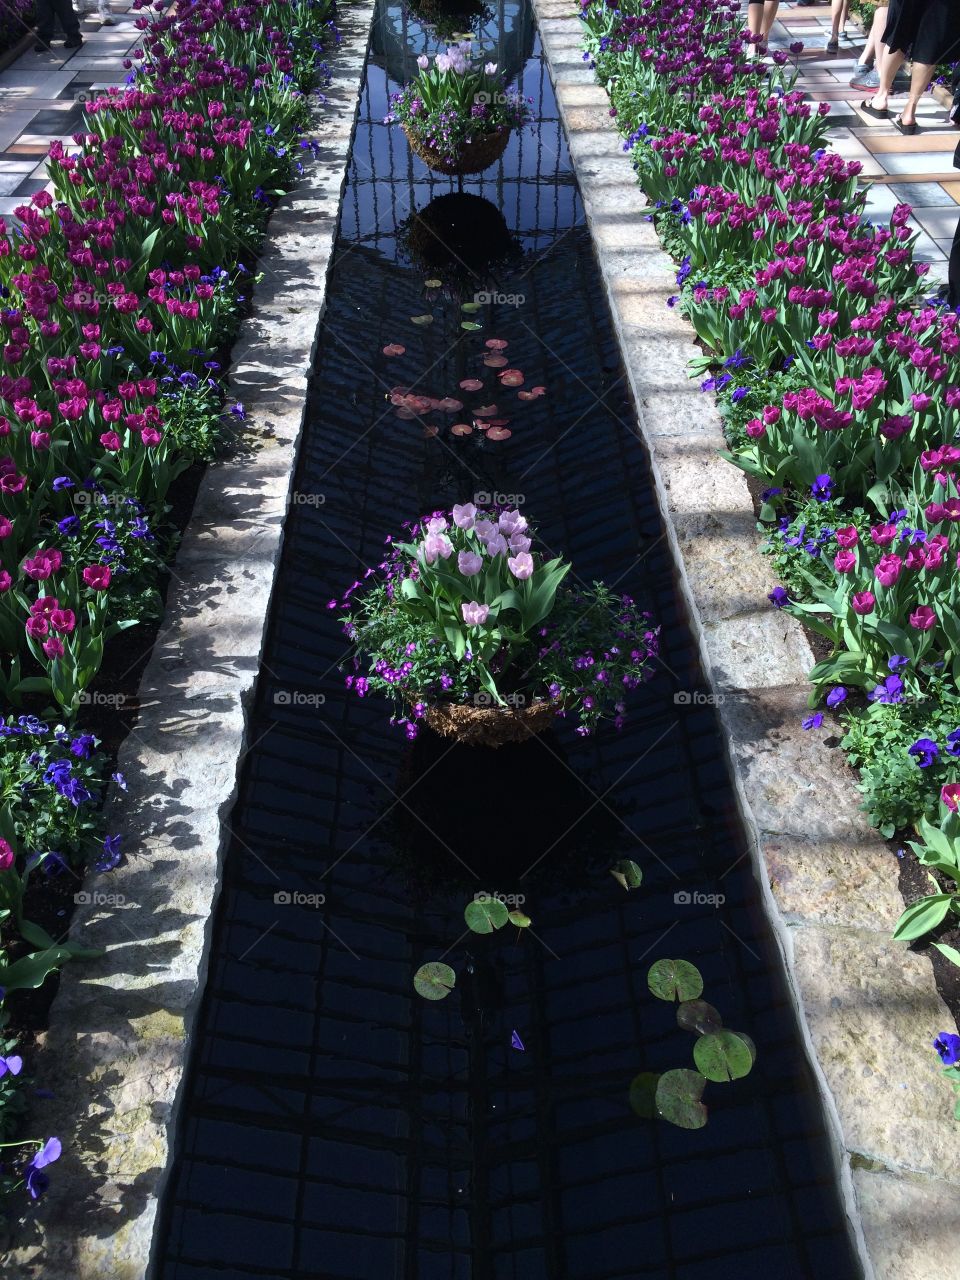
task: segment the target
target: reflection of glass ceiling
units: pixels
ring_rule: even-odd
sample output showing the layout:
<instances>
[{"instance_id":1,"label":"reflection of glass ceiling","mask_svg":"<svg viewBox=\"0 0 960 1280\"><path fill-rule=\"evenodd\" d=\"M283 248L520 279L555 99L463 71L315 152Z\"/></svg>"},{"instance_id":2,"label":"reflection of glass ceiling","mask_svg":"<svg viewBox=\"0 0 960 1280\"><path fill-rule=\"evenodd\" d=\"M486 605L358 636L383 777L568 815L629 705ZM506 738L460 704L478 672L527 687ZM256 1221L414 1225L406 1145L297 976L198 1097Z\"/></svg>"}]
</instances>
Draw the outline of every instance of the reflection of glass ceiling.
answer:
<instances>
[{"instance_id":1,"label":"reflection of glass ceiling","mask_svg":"<svg viewBox=\"0 0 960 1280\"><path fill-rule=\"evenodd\" d=\"M375 64L385 68L390 79L398 87L416 75L416 57L425 52L431 56L445 46L446 40L438 40L434 27L415 15L418 11L414 5L388 3L378 6L373 27L370 55ZM464 16L462 30L472 32L489 60L496 60L511 82L516 79L533 50L535 23L530 7L517 0L486 0L486 20ZM448 0L443 6L444 15L454 15L457 7ZM438 0L427 0L432 7Z\"/></svg>"}]
</instances>

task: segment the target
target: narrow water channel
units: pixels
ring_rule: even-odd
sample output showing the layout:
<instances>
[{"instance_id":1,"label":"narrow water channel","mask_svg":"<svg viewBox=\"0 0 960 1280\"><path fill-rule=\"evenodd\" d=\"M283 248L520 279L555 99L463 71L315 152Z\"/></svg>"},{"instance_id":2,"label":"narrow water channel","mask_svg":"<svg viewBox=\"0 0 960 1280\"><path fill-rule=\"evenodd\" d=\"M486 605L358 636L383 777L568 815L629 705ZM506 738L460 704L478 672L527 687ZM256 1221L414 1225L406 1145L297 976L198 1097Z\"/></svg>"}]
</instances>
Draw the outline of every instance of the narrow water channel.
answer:
<instances>
[{"instance_id":1,"label":"narrow water channel","mask_svg":"<svg viewBox=\"0 0 960 1280\"><path fill-rule=\"evenodd\" d=\"M377 15L295 492L237 805L204 1002L157 1246L156 1280L730 1280L858 1277L832 1175L824 1123L735 810L713 708L675 695L703 688L694 646L682 609L533 18L525 1L485 10L475 25L534 102L536 121L481 178L458 183L432 177L383 120L390 92L434 39L397 6L383 4ZM388 725L385 705L345 693L339 665L346 643L326 602L381 558L385 535L407 519L483 492L517 494L549 547L568 554L583 581L601 577L647 604L662 627L662 660L654 680L635 696L626 729L583 740L565 726L528 743L495 751L451 746L426 733L413 743ZM726 1024L756 1041L757 1067L744 1081L708 1086L709 1124L693 1133L634 1115L627 1094L636 1073L691 1065L692 1036L677 1029L674 1008L648 995L647 968L667 955L695 961ZM507 340L510 363L547 394L521 405L511 393L509 439L425 437L420 422L398 420L386 395L397 384L434 397L455 396L461 378L491 374L482 361L488 337ZM479 890L522 897L536 936L464 936L463 906ZM444 955L462 977L450 999L427 1004L412 989L417 966ZM643 867L643 888L627 895L609 874L610 864L627 856ZM438 264L429 226L446 226L462 260ZM484 235L497 262L491 275L475 271ZM463 314L480 282L500 299ZM381 354L391 342L407 347L400 359ZM430 206L428 229L409 218Z\"/></svg>"}]
</instances>

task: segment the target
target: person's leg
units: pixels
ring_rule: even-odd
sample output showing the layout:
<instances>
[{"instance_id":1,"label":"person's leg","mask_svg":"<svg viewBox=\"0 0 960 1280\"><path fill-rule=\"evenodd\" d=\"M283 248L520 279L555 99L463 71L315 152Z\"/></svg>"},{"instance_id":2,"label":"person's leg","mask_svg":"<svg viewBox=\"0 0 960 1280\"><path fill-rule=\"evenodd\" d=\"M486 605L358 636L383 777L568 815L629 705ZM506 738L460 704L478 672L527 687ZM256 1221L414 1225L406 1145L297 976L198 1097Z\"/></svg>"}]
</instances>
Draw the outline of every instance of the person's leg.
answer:
<instances>
[{"instance_id":1,"label":"person's leg","mask_svg":"<svg viewBox=\"0 0 960 1280\"><path fill-rule=\"evenodd\" d=\"M759 37L762 32L765 0L749 0L748 6L747 19L748 29L753 36Z\"/></svg>"},{"instance_id":2,"label":"person's leg","mask_svg":"<svg viewBox=\"0 0 960 1280\"><path fill-rule=\"evenodd\" d=\"M901 51L892 51L886 45L881 45L881 53L878 59L878 66L880 77L880 85L871 103L872 107L879 111L887 109L893 82L897 72L905 59L905 54Z\"/></svg>"},{"instance_id":3,"label":"person's leg","mask_svg":"<svg viewBox=\"0 0 960 1280\"><path fill-rule=\"evenodd\" d=\"M910 125L916 123L916 112L921 98L930 85L935 69L933 65L914 62L912 68L911 82L907 102L900 114L901 124Z\"/></svg>"},{"instance_id":4,"label":"person's leg","mask_svg":"<svg viewBox=\"0 0 960 1280\"><path fill-rule=\"evenodd\" d=\"M948 297L951 307L960 307L960 223L959 221L953 242L949 263L949 288Z\"/></svg>"},{"instance_id":5,"label":"person's leg","mask_svg":"<svg viewBox=\"0 0 960 1280\"><path fill-rule=\"evenodd\" d=\"M879 61L882 48L882 37L887 24L889 8L888 4L877 7L872 21L863 53L859 61L868 66Z\"/></svg>"},{"instance_id":6,"label":"person's leg","mask_svg":"<svg viewBox=\"0 0 960 1280\"><path fill-rule=\"evenodd\" d=\"M72 0L53 0L55 11L66 36L64 44L65 48L76 48L83 44L80 29L80 18L73 8Z\"/></svg>"},{"instance_id":7,"label":"person's leg","mask_svg":"<svg viewBox=\"0 0 960 1280\"><path fill-rule=\"evenodd\" d=\"M773 24L776 19L779 6L779 0L766 0L763 10L763 22L761 34L765 40L769 37Z\"/></svg>"},{"instance_id":8,"label":"person's leg","mask_svg":"<svg viewBox=\"0 0 960 1280\"><path fill-rule=\"evenodd\" d=\"M849 10L849 0L832 0L831 13L831 33L826 42L826 51L835 53L839 51L839 40L841 29L845 26Z\"/></svg>"},{"instance_id":9,"label":"person's leg","mask_svg":"<svg viewBox=\"0 0 960 1280\"><path fill-rule=\"evenodd\" d=\"M34 46L35 51L42 51L48 48L53 38L55 25L55 15L52 0L35 0L36 28L37 40Z\"/></svg>"}]
</instances>

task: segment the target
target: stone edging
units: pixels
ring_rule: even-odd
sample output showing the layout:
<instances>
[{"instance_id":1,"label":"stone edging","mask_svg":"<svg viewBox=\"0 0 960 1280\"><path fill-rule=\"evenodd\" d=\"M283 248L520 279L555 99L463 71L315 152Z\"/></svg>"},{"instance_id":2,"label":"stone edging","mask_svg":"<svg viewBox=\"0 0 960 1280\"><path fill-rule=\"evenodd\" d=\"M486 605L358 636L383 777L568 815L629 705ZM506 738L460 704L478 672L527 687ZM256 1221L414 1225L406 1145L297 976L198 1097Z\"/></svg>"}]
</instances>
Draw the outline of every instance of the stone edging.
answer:
<instances>
[{"instance_id":1,"label":"stone edging","mask_svg":"<svg viewBox=\"0 0 960 1280\"><path fill-rule=\"evenodd\" d=\"M140 684L138 715L118 759L130 789L110 796L110 830L122 832L127 860L111 874L88 874L83 887L91 902L78 906L69 932L73 941L105 950L103 959L66 966L32 1074L56 1093L53 1100L33 1103L29 1132L60 1135L65 1150L37 1213L37 1235L5 1258L4 1280L141 1280L148 1273L159 1200L170 1169L173 1117L206 974L207 946L238 777L249 744L247 726L294 469L368 43L374 0L353 0L337 14L343 42L329 59L333 80L310 125L321 148L296 189L279 203L271 219L252 311L235 346L230 392L246 406L250 455L208 468L173 570L165 621ZM106 905L94 895L117 895Z\"/></svg>"},{"instance_id":2,"label":"stone edging","mask_svg":"<svg viewBox=\"0 0 960 1280\"><path fill-rule=\"evenodd\" d=\"M675 290L675 271L644 211L647 204L609 112L609 97L581 58L582 25L567 0L532 0L645 443L650 451L656 491L711 691L716 694L741 812L752 844L767 913L780 943L806 1047L822 1094L848 1217L868 1276L881 1280L923 1280L960 1272L951 1243L957 1226L960 1177L951 1094L931 1045L934 1034L954 1024L936 989L930 962L890 939L903 905L887 850L860 810L853 777L837 751L828 753L800 728L814 659L799 624L772 609L765 598L772 585L758 547L754 509L743 474L718 456L724 437L716 407L687 376L687 364L697 354L692 326L665 303Z\"/></svg>"}]
</instances>

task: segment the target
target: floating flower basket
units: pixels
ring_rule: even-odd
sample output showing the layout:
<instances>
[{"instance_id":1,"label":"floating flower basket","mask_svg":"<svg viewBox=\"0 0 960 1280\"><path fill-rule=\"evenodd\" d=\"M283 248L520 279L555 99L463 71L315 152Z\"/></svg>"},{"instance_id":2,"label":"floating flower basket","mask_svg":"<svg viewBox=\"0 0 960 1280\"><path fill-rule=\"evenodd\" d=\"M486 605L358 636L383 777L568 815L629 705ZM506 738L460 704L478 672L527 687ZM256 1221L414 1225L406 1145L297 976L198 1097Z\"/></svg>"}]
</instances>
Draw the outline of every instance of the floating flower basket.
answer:
<instances>
[{"instance_id":1,"label":"floating flower basket","mask_svg":"<svg viewBox=\"0 0 960 1280\"><path fill-rule=\"evenodd\" d=\"M430 728L443 737L452 738L466 745L476 745L496 748L504 744L526 741L549 728L558 711L557 703L538 701L527 707L520 708L464 705L446 702L429 705L423 717Z\"/></svg>"},{"instance_id":2,"label":"floating flower basket","mask_svg":"<svg viewBox=\"0 0 960 1280\"><path fill-rule=\"evenodd\" d=\"M416 136L405 123L403 128L411 149L431 170L450 176L464 175L481 172L497 161L505 153L512 129L505 127L495 133L484 135L461 144L453 158L429 146Z\"/></svg>"}]
</instances>

